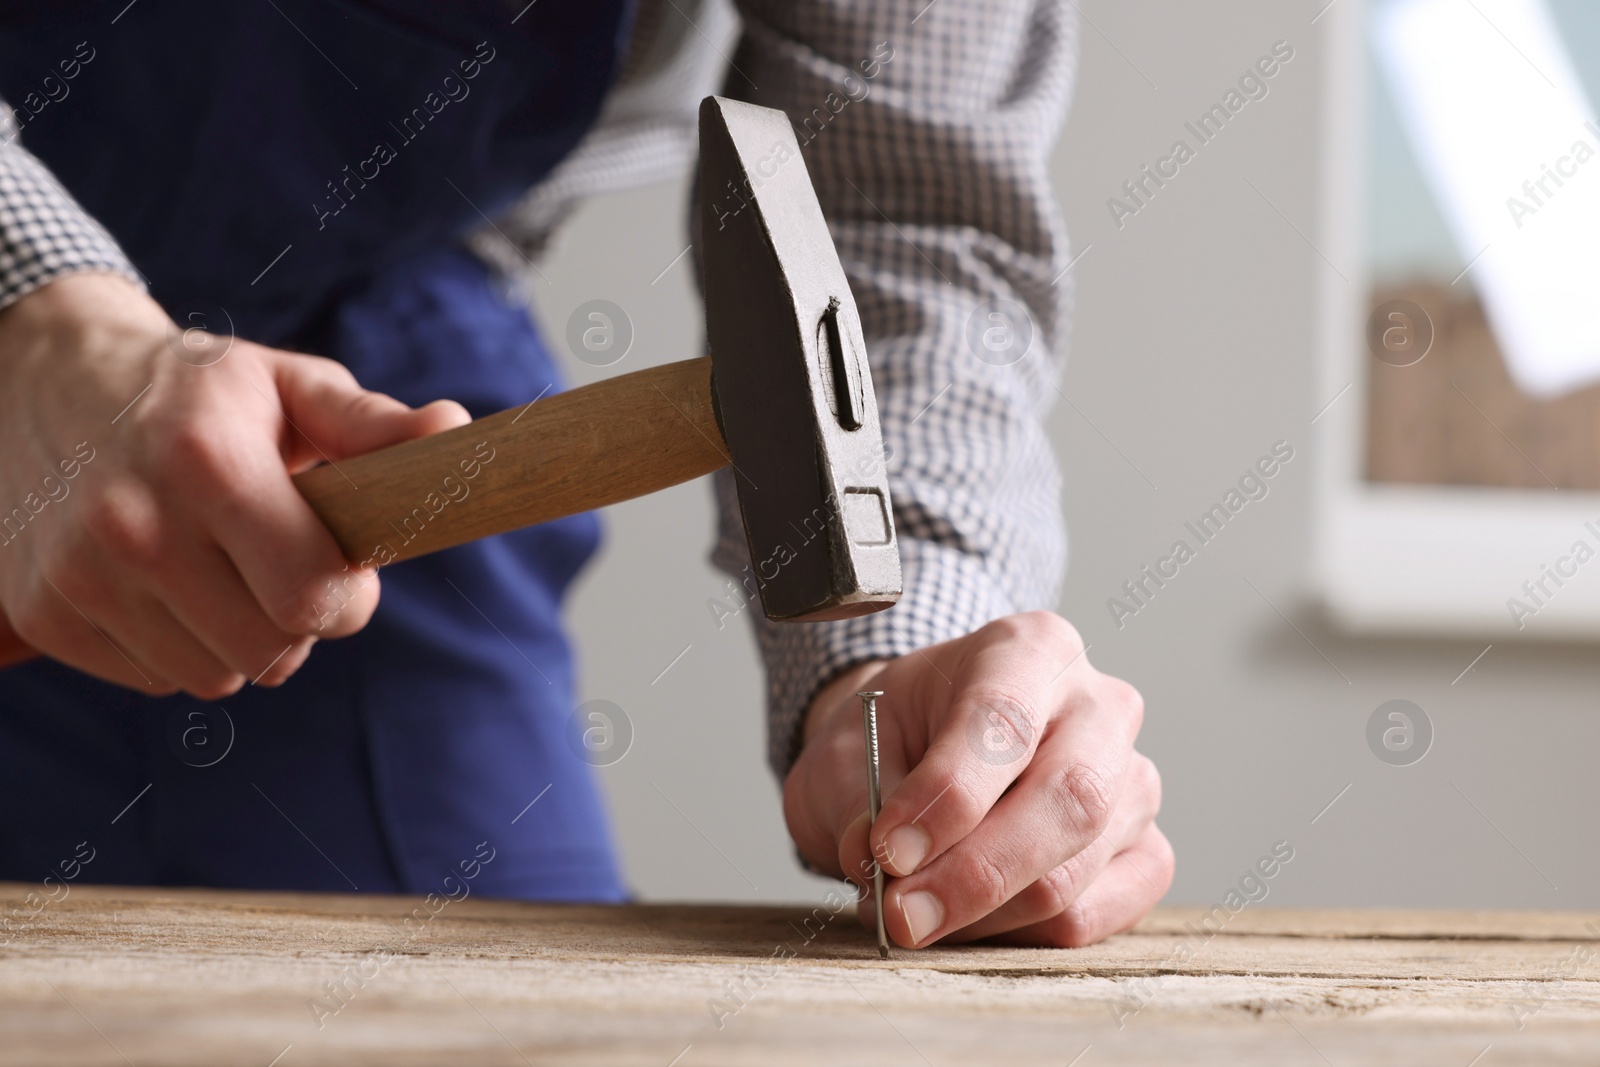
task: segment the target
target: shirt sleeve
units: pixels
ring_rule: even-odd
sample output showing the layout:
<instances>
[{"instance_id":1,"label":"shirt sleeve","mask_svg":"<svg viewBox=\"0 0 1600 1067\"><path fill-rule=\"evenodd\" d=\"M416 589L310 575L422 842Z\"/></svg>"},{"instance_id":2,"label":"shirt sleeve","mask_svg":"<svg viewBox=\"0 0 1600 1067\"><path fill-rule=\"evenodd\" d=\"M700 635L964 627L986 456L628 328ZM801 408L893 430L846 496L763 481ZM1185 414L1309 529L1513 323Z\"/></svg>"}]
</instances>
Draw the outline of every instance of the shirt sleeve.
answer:
<instances>
[{"instance_id":1,"label":"shirt sleeve","mask_svg":"<svg viewBox=\"0 0 1600 1067\"><path fill-rule=\"evenodd\" d=\"M14 112L0 100L0 308L4 308L46 283L68 274L88 271L117 273L142 286L142 278L108 232L86 212L38 159L20 145Z\"/></svg>"},{"instance_id":2,"label":"shirt sleeve","mask_svg":"<svg viewBox=\"0 0 1600 1067\"><path fill-rule=\"evenodd\" d=\"M1070 247L1049 181L1046 165L1068 103L1075 60L1076 22L1068 0L992 3L977 1L742 0L743 34L728 72L725 94L788 112L860 311L887 452L887 469L904 575L904 596L893 609L849 621L776 624L751 611L768 673L769 759L781 778L794 761L800 717L819 688L850 664L898 655L971 632L996 617L1055 605L1065 564L1066 540L1059 502L1060 477L1043 421L1058 391L1070 297ZM720 534L713 560L736 578L750 574L732 478L718 474Z\"/></svg>"}]
</instances>

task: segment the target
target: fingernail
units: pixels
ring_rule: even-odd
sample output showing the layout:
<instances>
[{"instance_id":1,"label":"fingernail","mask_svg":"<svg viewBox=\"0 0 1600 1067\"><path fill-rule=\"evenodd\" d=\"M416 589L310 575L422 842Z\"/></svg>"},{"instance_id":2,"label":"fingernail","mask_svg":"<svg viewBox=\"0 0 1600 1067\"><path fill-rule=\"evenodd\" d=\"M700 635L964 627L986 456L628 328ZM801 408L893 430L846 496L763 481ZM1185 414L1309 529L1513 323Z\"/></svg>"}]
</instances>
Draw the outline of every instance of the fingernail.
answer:
<instances>
[{"instance_id":1,"label":"fingernail","mask_svg":"<svg viewBox=\"0 0 1600 1067\"><path fill-rule=\"evenodd\" d=\"M899 906L912 940L912 947L916 947L935 932L943 922L944 912L942 904L936 896L925 890L900 895Z\"/></svg>"},{"instance_id":2,"label":"fingernail","mask_svg":"<svg viewBox=\"0 0 1600 1067\"><path fill-rule=\"evenodd\" d=\"M914 873L926 857L931 847L931 839L926 830L919 826L907 824L893 830L885 838L886 853L881 861L903 877Z\"/></svg>"}]
</instances>

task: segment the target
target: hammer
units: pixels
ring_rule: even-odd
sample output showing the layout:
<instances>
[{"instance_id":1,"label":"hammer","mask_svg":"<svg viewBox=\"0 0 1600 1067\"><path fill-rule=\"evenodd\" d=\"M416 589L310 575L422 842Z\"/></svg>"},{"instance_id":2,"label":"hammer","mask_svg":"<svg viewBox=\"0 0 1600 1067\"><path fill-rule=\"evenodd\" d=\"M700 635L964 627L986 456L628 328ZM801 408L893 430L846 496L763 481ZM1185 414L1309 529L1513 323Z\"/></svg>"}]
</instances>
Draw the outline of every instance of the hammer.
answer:
<instances>
[{"instance_id":1,"label":"hammer","mask_svg":"<svg viewBox=\"0 0 1600 1067\"><path fill-rule=\"evenodd\" d=\"M891 607L901 594L902 581L878 417L859 316L789 121L784 112L712 96L701 103L699 201L708 356L637 371L484 417L465 426L303 472L293 481L352 563L381 566L463 543L634 498L731 465L763 612L773 620L816 621L855 617ZM28 658L33 651L0 626L0 666Z\"/></svg>"},{"instance_id":2,"label":"hammer","mask_svg":"<svg viewBox=\"0 0 1600 1067\"><path fill-rule=\"evenodd\" d=\"M352 561L387 563L647 494L731 465L763 611L772 620L811 621L847 618L891 607L901 593L901 575L874 395L857 311L790 124L784 112L710 96L700 105L700 224L707 339L712 355L623 375L477 420L470 425L302 473L294 481Z\"/></svg>"}]
</instances>

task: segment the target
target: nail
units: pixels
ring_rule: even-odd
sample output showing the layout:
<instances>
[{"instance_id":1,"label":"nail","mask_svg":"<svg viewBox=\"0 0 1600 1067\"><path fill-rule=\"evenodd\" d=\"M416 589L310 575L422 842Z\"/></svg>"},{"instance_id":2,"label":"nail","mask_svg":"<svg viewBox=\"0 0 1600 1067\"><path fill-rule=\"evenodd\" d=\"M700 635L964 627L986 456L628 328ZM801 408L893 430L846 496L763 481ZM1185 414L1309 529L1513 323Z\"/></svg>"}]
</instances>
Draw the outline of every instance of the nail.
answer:
<instances>
[{"instance_id":1,"label":"nail","mask_svg":"<svg viewBox=\"0 0 1600 1067\"><path fill-rule=\"evenodd\" d=\"M916 947L938 930L944 919L944 908L938 898L929 891L916 891L900 895L899 906L912 940L912 947Z\"/></svg>"},{"instance_id":2,"label":"nail","mask_svg":"<svg viewBox=\"0 0 1600 1067\"><path fill-rule=\"evenodd\" d=\"M890 868L899 876L906 876L915 872L927 856L931 847L931 837L925 829L919 826L908 824L896 828L887 835L884 841L885 853L882 859L885 866Z\"/></svg>"}]
</instances>

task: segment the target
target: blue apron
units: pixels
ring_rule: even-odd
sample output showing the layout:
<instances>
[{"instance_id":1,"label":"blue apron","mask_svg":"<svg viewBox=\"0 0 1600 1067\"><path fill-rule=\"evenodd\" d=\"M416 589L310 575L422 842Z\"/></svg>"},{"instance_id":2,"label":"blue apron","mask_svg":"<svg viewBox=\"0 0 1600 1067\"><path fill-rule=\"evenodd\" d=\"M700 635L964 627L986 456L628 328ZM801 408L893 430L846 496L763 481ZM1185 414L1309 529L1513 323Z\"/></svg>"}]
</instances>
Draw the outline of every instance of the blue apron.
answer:
<instances>
[{"instance_id":1,"label":"blue apron","mask_svg":"<svg viewBox=\"0 0 1600 1067\"><path fill-rule=\"evenodd\" d=\"M627 0L524 4L476 0L276 0L271 4L188 0L0 2L0 91L23 120L23 141L120 242L169 313L261 342L336 357L366 386L415 404L452 396L478 416L530 399L557 382L552 361L524 310L508 303L458 238L548 173L591 125L618 64L632 9ZM624 896L591 768L568 743L574 671L559 619L564 590L598 544L597 519L585 514L385 568L380 608L358 636L318 645L306 665L280 690L246 689L218 703L141 696L42 660L0 674L0 878L35 882L71 863L82 881L381 892L474 892L521 898L615 900Z\"/></svg>"}]
</instances>

